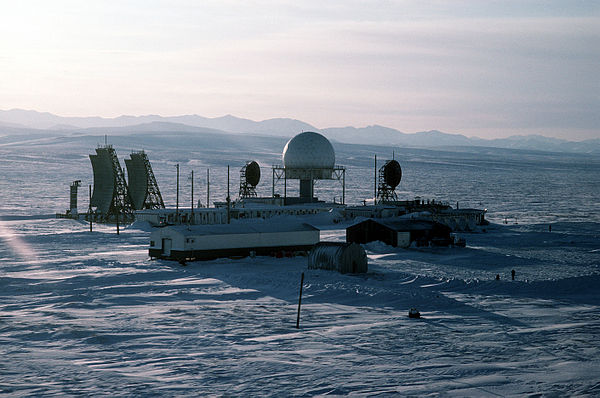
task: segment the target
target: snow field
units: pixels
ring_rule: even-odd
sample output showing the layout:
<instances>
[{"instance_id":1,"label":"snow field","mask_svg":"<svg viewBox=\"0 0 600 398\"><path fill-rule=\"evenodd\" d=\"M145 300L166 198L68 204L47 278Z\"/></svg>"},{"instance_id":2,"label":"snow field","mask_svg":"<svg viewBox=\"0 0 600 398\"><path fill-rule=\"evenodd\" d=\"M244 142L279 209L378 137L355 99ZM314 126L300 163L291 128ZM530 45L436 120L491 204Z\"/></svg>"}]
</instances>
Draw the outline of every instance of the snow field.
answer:
<instances>
[{"instance_id":1,"label":"snow field","mask_svg":"<svg viewBox=\"0 0 600 398\"><path fill-rule=\"evenodd\" d=\"M502 396L553 392L557 394L595 395L599 389L595 369L598 365L599 347L595 339L600 331L600 314L597 291L600 276L576 265L580 275L566 278L536 278L542 273L520 266L517 281L508 281L506 256L492 245L494 231L467 235L467 249L402 250L375 243L368 245L369 274L356 276L306 269L306 257L279 259L265 257L190 263L185 267L169 261L148 261L146 249L148 232L130 226L119 236L108 226L90 234L85 225L71 220L15 220L8 223L42 260L19 259L0 270L1 353L11 360L1 364L0 389L15 396L79 394L102 395L322 395L437 394L459 396ZM295 328L300 273L306 273L300 329ZM557 239L574 239L577 247L585 246L586 234L576 235L577 225L567 232L556 231ZM322 239L343 240L343 229L324 229ZM418 308L424 318L413 321L406 316L410 307ZM522 227L497 226L498 234L512 234ZM476 267L476 260L483 251L492 261ZM544 243L540 231L530 241ZM492 279L496 272L504 275L499 282ZM13 249L2 247L4 257ZM470 241L483 248L469 248ZM462 262L467 271L458 273Z\"/></svg>"},{"instance_id":2,"label":"snow field","mask_svg":"<svg viewBox=\"0 0 600 398\"><path fill-rule=\"evenodd\" d=\"M370 273L358 277L320 270L308 270L305 257L277 259L264 257L180 264L148 260L149 227L137 223L115 234L115 226L95 225L91 234L86 223L54 218L54 213L68 208L69 182L80 178L84 184L79 193L79 211L87 209L87 185L93 182L88 155L105 137L99 136L13 137L0 143L0 356L0 392L13 396L188 396L217 395L253 396L376 395L509 396L519 395L599 396L600 274L600 217L597 211L600 194L600 162L591 157L520 151L394 148L404 174L397 193L404 199L422 198L460 202L460 207L488 207L487 217L495 223L476 233L466 234L467 248L395 249L376 242L366 245ZM147 151L166 203L175 206L175 164L181 164L181 204L189 203L189 171L195 169L197 199L205 200L205 168L211 168L211 200L224 199L227 164L231 165L232 189L236 193L238 168L247 160L257 160L264 169L258 195L271 195L270 165L278 164L285 140L273 138L158 133L108 137L123 161L130 149ZM339 164L347 166L346 201L354 205L372 196L373 155L387 160L392 149L333 143ZM321 240L344 240L344 224L332 224L333 214L309 220L321 228ZM342 194L338 183L318 182L317 195L329 200ZM295 329L300 273L306 273L300 329ZM414 321L406 316L410 308L417 307L424 318ZM512 268L516 270L516 281L509 280ZM297 187L290 184L288 194L293 195Z\"/></svg>"}]
</instances>

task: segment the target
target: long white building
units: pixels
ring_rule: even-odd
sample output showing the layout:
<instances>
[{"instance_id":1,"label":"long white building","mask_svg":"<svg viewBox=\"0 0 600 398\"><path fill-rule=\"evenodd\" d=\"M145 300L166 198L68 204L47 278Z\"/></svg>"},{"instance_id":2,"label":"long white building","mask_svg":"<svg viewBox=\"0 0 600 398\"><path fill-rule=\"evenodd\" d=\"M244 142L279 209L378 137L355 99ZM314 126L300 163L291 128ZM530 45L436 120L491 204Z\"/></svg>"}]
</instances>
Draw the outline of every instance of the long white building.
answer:
<instances>
[{"instance_id":1,"label":"long white building","mask_svg":"<svg viewBox=\"0 0 600 398\"><path fill-rule=\"evenodd\" d=\"M215 225L195 225L189 226L179 225L156 228L151 232L149 253L150 257L183 261L188 260L203 260L224 257L247 256L253 253L257 255L269 255L281 252L307 252L320 240L320 230L308 224L296 222L237 222L233 224Z\"/></svg>"}]
</instances>

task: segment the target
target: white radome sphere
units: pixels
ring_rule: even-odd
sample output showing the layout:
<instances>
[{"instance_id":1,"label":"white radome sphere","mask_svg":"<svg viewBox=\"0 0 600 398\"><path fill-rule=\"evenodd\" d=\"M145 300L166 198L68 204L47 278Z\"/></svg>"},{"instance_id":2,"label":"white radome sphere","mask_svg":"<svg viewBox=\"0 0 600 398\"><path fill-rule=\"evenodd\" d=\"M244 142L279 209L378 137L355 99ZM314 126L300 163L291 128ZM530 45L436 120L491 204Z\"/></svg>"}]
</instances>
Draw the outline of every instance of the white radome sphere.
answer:
<instances>
[{"instance_id":1,"label":"white radome sphere","mask_svg":"<svg viewBox=\"0 0 600 398\"><path fill-rule=\"evenodd\" d=\"M285 146L282 155L284 167L291 169L321 169L323 168L330 169L334 168L335 162L335 153L331 144L327 138L320 134L313 132L303 132L290 139Z\"/></svg>"}]
</instances>

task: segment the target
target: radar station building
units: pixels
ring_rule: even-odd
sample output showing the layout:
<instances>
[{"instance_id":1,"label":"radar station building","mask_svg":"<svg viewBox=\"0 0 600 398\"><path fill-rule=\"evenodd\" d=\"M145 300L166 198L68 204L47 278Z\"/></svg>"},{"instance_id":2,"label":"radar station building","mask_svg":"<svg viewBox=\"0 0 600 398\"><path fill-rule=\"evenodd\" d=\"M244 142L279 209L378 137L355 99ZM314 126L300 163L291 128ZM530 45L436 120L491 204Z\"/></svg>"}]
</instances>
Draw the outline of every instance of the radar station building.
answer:
<instances>
[{"instance_id":1,"label":"radar station building","mask_svg":"<svg viewBox=\"0 0 600 398\"><path fill-rule=\"evenodd\" d=\"M319 201L314 194L315 180L342 180L343 190L341 203L345 203L345 167L335 166L335 153L333 147L327 138L317 132L303 132L290 139L285 146L282 155L283 167L273 166L273 196L275 196L275 182L284 179L284 195L286 204L310 203ZM287 180L299 180L299 198L287 198Z\"/></svg>"}]
</instances>

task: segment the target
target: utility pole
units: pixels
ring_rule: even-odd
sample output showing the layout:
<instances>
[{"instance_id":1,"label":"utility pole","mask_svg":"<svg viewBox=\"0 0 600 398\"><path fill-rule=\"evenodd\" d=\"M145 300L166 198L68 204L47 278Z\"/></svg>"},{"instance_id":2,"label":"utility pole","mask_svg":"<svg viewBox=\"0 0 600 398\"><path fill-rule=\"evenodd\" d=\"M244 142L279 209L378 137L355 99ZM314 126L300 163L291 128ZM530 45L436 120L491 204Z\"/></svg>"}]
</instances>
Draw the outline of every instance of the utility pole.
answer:
<instances>
[{"instance_id":1,"label":"utility pole","mask_svg":"<svg viewBox=\"0 0 600 398\"><path fill-rule=\"evenodd\" d=\"M287 170L288 169L284 168L284 200L283 204L286 205L287 199Z\"/></svg>"},{"instance_id":2,"label":"utility pole","mask_svg":"<svg viewBox=\"0 0 600 398\"><path fill-rule=\"evenodd\" d=\"M301 275L301 279L299 295L298 306L297 316L296 329L299 329L300 316L301 304L302 294L304 278L304 271Z\"/></svg>"},{"instance_id":3,"label":"utility pole","mask_svg":"<svg viewBox=\"0 0 600 398\"><path fill-rule=\"evenodd\" d=\"M177 173L176 180L176 219L178 222L179 218L179 164L176 164Z\"/></svg>"},{"instance_id":4,"label":"utility pole","mask_svg":"<svg viewBox=\"0 0 600 398\"><path fill-rule=\"evenodd\" d=\"M230 201L231 203L230 194L230 167L228 164L227 169L227 199L226 197L227 205L227 223L230 224Z\"/></svg>"},{"instance_id":5,"label":"utility pole","mask_svg":"<svg viewBox=\"0 0 600 398\"><path fill-rule=\"evenodd\" d=\"M346 205L345 204L345 192L346 188L345 183L345 168L343 169L342 180L343 187L342 198L342 204Z\"/></svg>"},{"instance_id":6,"label":"utility pole","mask_svg":"<svg viewBox=\"0 0 600 398\"><path fill-rule=\"evenodd\" d=\"M207 167L207 198L206 207L209 208L210 206L210 171Z\"/></svg>"},{"instance_id":7,"label":"utility pole","mask_svg":"<svg viewBox=\"0 0 600 398\"><path fill-rule=\"evenodd\" d=\"M377 157L375 153L374 162L374 206L377 202Z\"/></svg>"},{"instance_id":8,"label":"utility pole","mask_svg":"<svg viewBox=\"0 0 600 398\"><path fill-rule=\"evenodd\" d=\"M89 185L89 201L88 212L88 216L90 224L90 232L92 232L92 210L91 200L92 196L92 187L90 183Z\"/></svg>"},{"instance_id":9,"label":"utility pole","mask_svg":"<svg viewBox=\"0 0 600 398\"><path fill-rule=\"evenodd\" d=\"M192 169L191 174L191 221L192 219L191 223L193 224L194 216L193 207L194 209L194 172Z\"/></svg>"}]
</instances>

